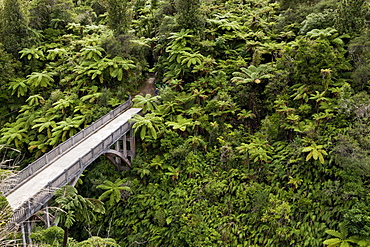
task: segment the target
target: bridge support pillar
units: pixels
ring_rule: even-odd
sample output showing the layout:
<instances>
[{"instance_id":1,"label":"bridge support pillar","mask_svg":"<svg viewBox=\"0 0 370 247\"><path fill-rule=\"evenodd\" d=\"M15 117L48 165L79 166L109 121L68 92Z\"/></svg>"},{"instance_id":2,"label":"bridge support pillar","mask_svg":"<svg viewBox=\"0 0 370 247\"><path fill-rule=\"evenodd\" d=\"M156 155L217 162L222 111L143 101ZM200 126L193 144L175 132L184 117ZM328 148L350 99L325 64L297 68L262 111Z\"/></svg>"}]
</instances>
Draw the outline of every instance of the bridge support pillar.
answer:
<instances>
[{"instance_id":1,"label":"bridge support pillar","mask_svg":"<svg viewBox=\"0 0 370 247\"><path fill-rule=\"evenodd\" d=\"M127 154L127 136L126 134L121 138L122 142L122 150L118 150L123 153L123 156L127 158L128 157Z\"/></svg>"},{"instance_id":2,"label":"bridge support pillar","mask_svg":"<svg viewBox=\"0 0 370 247\"><path fill-rule=\"evenodd\" d=\"M135 135L134 131L131 127L129 136L130 148L130 155L129 155L131 159L131 162L135 157L135 150L136 148Z\"/></svg>"},{"instance_id":3,"label":"bridge support pillar","mask_svg":"<svg viewBox=\"0 0 370 247\"><path fill-rule=\"evenodd\" d=\"M120 152L121 149L120 140L118 140L115 145L115 150L118 152ZM121 164L121 159L118 157L116 157L115 160L116 164L120 164L119 165Z\"/></svg>"},{"instance_id":4,"label":"bridge support pillar","mask_svg":"<svg viewBox=\"0 0 370 247\"><path fill-rule=\"evenodd\" d=\"M73 186L74 188L76 184L77 183L79 178L81 177L79 176L77 176L73 178L69 183L69 185Z\"/></svg>"},{"instance_id":5,"label":"bridge support pillar","mask_svg":"<svg viewBox=\"0 0 370 247\"><path fill-rule=\"evenodd\" d=\"M48 207L48 202L45 206L45 213L44 217L46 228L49 228L51 224L49 212Z\"/></svg>"},{"instance_id":6,"label":"bridge support pillar","mask_svg":"<svg viewBox=\"0 0 370 247\"><path fill-rule=\"evenodd\" d=\"M133 129L131 129L131 130L120 138L114 145L114 149L110 149L103 151L103 155L111 161L117 168L120 172L128 168L126 167L131 167L132 162L135 157L135 137Z\"/></svg>"},{"instance_id":7,"label":"bridge support pillar","mask_svg":"<svg viewBox=\"0 0 370 247\"><path fill-rule=\"evenodd\" d=\"M28 221L24 221L26 222L21 223L21 227L22 235L23 245L24 247L31 246L32 244L31 237L30 239L31 229L32 227L30 222Z\"/></svg>"}]
</instances>

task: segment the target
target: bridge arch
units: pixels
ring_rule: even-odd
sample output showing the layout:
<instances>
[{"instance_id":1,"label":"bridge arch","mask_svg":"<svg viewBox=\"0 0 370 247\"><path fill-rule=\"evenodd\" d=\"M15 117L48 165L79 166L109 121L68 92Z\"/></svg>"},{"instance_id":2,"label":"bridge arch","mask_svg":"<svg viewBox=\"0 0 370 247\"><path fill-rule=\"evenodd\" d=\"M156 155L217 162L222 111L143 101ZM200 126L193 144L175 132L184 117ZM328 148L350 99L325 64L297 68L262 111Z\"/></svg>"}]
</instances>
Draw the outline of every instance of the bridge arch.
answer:
<instances>
[{"instance_id":1,"label":"bridge arch","mask_svg":"<svg viewBox=\"0 0 370 247\"><path fill-rule=\"evenodd\" d=\"M118 171L123 171L131 168L132 166L132 160L134 159L135 155L135 138L132 128L129 135L125 135L116 142L114 146L115 149L107 149L103 151L102 155L106 157L109 161L115 165Z\"/></svg>"}]
</instances>

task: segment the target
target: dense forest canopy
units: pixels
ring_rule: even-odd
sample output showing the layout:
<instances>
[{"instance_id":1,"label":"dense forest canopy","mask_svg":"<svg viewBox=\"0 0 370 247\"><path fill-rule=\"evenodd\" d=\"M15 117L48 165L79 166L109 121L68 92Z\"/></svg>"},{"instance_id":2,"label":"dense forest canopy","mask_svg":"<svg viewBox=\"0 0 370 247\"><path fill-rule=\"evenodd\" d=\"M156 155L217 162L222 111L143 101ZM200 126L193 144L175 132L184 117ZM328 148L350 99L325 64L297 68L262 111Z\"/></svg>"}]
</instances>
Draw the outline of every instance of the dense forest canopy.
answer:
<instances>
[{"instance_id":1,"label":"dense forest canopy","mask_svg":"<svg viewBox=\"0 0 370 247\"><path fill-rule=\"evenodd\" d=\"M132 100L146 114L133 116L137 142L137 155L132 169L119 172L103 156L86 170L75 188L67 186L57 192L51 204L58 211L55 221L59 224L48 229L38 220L30 238L41 246L65 246L67 239L70 246L370 246L370 130L368 125L370 114L369 78L370 74L369 24L370 6L367 0L132 0L0 0L0 151L3 157L21 154L20 169L70 137L127 99L129 95L136 96L147 79L153 75L160 95L138 95ZM2 162L4 175L9 168L14 169L12 157ZM20 236L1 234L4 243ZM7 211L2 218L6 220L11 214Z\"/></svg>"}]
</instances>

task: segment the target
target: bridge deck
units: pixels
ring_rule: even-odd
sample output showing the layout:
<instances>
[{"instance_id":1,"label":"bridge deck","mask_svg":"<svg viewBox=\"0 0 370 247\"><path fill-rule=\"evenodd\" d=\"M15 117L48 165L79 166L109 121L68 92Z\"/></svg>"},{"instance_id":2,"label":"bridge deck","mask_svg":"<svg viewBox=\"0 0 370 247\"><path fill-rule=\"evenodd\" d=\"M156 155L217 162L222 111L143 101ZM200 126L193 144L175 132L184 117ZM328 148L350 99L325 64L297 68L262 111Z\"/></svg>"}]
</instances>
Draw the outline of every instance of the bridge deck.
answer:
<instances>
[{"instance_id":1,"label":"bridge deck","mask_svg":"<svg viewBox=\"0 0 370 247\"><path fill-rule=\"evenodd\" d=\"M41 190L51 181L62 174L72 164L91 151L92 147L101 142L119 128L135 114L139 113L142 110L139 108L131 108L121 114L94 133L71 148L68 152L64 153L45 168L35 175L28 181L27 181L6 197L13 210L17 209L25 202L29 200L39 191Z\"/></svg>"}]
</instances>

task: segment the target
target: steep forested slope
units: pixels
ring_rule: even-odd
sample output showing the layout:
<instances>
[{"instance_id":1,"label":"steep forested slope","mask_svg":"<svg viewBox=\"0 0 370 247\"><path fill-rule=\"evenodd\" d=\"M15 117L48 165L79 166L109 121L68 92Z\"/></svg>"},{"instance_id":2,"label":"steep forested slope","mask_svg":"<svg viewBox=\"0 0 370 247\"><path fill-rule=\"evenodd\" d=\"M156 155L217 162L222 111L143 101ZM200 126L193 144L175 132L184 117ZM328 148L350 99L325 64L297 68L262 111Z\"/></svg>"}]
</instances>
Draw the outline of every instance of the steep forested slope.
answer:
<instances>
[{"instance_id":1,"label":"steep forested slope","mask_svg":"<svg viewBox=\"0 0 370 247\"><path fill-rule=\"evenodd\" d=\"M60 223L78 242L93 236L99 236L122 246L321 246L325 244L333 246L370 246L369 169L370 132L368 127L370 98L368 94L369 58L367 21L369 6L365 0L311 1L224 0L220 1L181 0L121 1L115 0L57 1L33 0L10 6L8 0L3 0L0 26L2 49L0 61L5 69L0 72L2 92L1 142L21 150L29 162L67 138L125 99L127 93L135 94L149 72L155 73L159 96L135 96L135 106L143 107L146 115L134 117L138 142L137 156L130 171L117 172L104 158L94 163L85 173L76 191L68 187L54 199L66 214L59 213ZM62 239L52 240L47 233L41 231L33 235L35 242L61 244ZM104 211L89 204L87 197L104 201ZM10 35L9 25L18 25L20 30ZM71 245L85 246L75 241L71 241ZM8 16L18 11L20 17Z\"/></svg>"}]
</instances>

